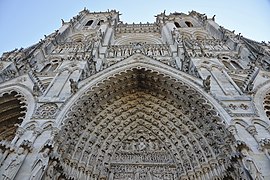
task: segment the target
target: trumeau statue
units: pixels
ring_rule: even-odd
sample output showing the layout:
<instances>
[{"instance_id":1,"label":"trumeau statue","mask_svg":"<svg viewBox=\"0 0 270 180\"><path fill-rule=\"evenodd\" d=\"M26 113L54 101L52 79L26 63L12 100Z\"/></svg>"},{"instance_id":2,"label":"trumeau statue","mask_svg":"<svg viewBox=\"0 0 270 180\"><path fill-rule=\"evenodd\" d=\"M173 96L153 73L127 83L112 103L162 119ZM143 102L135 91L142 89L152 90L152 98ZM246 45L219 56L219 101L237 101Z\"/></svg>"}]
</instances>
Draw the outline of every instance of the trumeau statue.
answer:
<instances>
[{"instance_id":1,"label":"trumeau statue","mask_svg":"<svg viewBox=\"0 0 270 180\"><path fill-rule=\"evenodd\" d=\"M214 15L207 16L194 11L187 14L175 12L168 14L164 12L155 16L157 22L149 23L128 24L120 21L120 13L114 9L103 12L92 12L85 9L69 21L63 21L62 27L32 46L4 53L0 60L0 159L1 163L0 174L2 179L39 179L52 180L67 179L94 180L98 179L121 180L233 179L270 179L269 148L270 128L270 44L265 42L261 43L246 38L216 24ZM242 152L243 147L250 147L250 153ZM21 133L15 134L19 127Z\"/></svg>"}]
</instances>

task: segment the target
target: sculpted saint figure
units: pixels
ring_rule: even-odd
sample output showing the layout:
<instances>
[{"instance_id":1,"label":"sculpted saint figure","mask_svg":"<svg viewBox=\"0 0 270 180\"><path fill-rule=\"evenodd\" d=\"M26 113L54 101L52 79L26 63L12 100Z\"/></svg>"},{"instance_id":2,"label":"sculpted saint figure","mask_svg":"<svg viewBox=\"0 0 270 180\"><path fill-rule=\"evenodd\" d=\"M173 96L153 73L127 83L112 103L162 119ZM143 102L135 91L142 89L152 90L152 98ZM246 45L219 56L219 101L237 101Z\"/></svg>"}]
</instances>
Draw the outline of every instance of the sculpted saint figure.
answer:
<instances>
[{"instance_id":1,"label":"sculpted saint figure","mask_svg":"<svg viewBox=\"0 0 270 180\"><path fill-rule=\"evenodd\" d=\"M36 81L33 86L33 95L35 96L39 96L40 94L40 90L38 85Z\"/></svg>"},{"instance_id":2,"label":"sculpted saint figure","mask_svg":"<svg viewBox=\"0 0 270 180\"><path fill-rule=\"evenodd\" d=\"M71 91L71 93L76 93L78 90L78 83L72 79L69 79L70 83Z\"/></svg>"},{"instance_id":3,"label":"sculpted saint figure","mask_svg":"<svg viewBox=\"0 0 270 180\"><path fill-rule=\"evenodd\" d=\"M48 168L46 172L46 176L45 176L44 180L52 180L56 178L53 176L55 176L54 173L54 167L56 166L57 162L58 161L53 161Z\"/></svg>"},{"instance_id":4,"label":"sculpted saint figure","mask_svg":"<svg viewBox=\"0 0 270 180\"><path fill-rule=\"evenodd\" d=\"M210 81L211 75L208 75L206 79L204 80L203 81L203 85L206 91L209 92L210 90Z\"/></svg>"},{"instance_id":5,"label":"sculpted saint figure","mask_svg":"<svg viewBox=\"0 0 270 180\"><path fill-rule=\"evenodd\" d=\"M173 40L177 43L179 43L180 39L180 35L178 30L174 27L172 31L171 32Z\"/></svg>"},{"instance_id":6,"label":"sculpted saint figure","mask_svg":"<svg viewBox=\"0 0 270 180\"><path fill-rule=\"evenodd\" d=\"M50 149L48 148L47 147L44 151L39 153L32 167L32 171L30 176L30 180L37 180L41 179L42 175L43 175L46 168L48 164L49 159L49 155Z\"/></svg>"},{"instance_id":7,"label":"sculpted saint figure","mask_svg":"<svg viewBox=\"0 0 270 180\"><path fill-rule=\"evenodd\" d=\"M142 151L143 150L146 148L145 140L141 137L139 140L138 146L138 150Z\"/></svg>"},{"instance_id":8,"label":"sculpted saint figure","mask_svg":"<svg viewBox=\"0 0 270 180\"><path fill-rule=\"evenodd\" d=\"M260 171L259 170L259 169L253 160L249 155L248 152L244 151L242 153L244 157L243 157L242 161L244 166L244 168L248 173L248 175L252 178L250 179L257 180L263 180L263 178Z\"/></svg>"},{"instance_id":9,"label":"sculpted saint figure","mask_svg":"<svg viewBox=\"0 0 270 180\"><path fill-rule=\"evenodd\" d=\"M18 171L19 170L24 159L24 153L23 155L24 149L25 148L20 147L18 150L16 155L9 160L11 161L9 161L7 166L6 166L2 175L3 176L3 180L13 180L15 177Z\"/></svg>"}]
</instances>

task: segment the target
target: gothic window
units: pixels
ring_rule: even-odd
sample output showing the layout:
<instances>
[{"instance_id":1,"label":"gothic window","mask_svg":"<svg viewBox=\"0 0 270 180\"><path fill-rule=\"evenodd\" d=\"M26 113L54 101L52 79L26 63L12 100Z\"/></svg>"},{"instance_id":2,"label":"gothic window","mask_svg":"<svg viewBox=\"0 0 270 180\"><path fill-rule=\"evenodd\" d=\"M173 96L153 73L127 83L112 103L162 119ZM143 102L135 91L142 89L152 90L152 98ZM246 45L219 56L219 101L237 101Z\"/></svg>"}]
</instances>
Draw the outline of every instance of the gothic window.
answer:
<instances>
[{"instance_id":1,"label":"gothic window","mask_svg":"<svg viewBox=\"0 0 270 180\"><path fill-rule=\"evenodd\" d=\"M46 64L42 70L40 71L43 72L54 71L58 66L59 65L58 62L54 62Z\"/></svg>"},{"instance_id":2,"label":"gothic window","mask_svg":"<svg viewBox=\"0 0 270 180\"><path fill-rule=\"evenodd\" d=\"M197 37L196 35L196 39L199 40L203 40L205 38L203 37L198 35Z\"/></svg>"},{"instance_id":3,"label":"gothic window","mask_svg":"<svg viewBox=\"0 0 270 180\"><path fill-rule=\"evenodd\" d=\"M174 22L174 23L176 27L176 28L180 28L181 27L178 22Z\"/></svg>"},{"instance_id":4,"label":"gothic window","mask_svg":"<svg viewBox=\"0 0 270 180\"><path fill-rule=\"evenodd\" d=\"M264 99L264 104L263 102L264 108L264 109L269 120L270 120L270 93L267 93Z\"/></svg>"},{"instance_id":5,"label":"gothic window","mask_svg":"<svg viewBox=\"0 0 270 180\"><path fill-rule=\"evenodd\" d=\"M48 64L46 64L41 71L42 72L47 72L49 69L51 65L50 63Z\"/></svg>"},{"instance_id":6,"label":"gothic window","mask_svg":"<svg viewBox=\"0 0 270 180\"><path fill-rule=\"evenodd\" d=\"M190 22L189 21L185 21L185 24L189 27L193 27L193 24Z\"/></svg>"},{"instance_id":7,"label":"gothic window","mask_svg":"<svg viewBox=\"0 0 270 180\"><path fill-rule=\"evenodd\" d=\"M232 60L231 63L236 69L242 69L242 67L236 62Z\"/></svg>"},{"instance_id":8,"label":"gothic window","mask_svg":"<svg viewBox=\"0 0 270 180\"><path fill-rule=\"evenodd\" d=\"M222 61L226 68L230 70L234 70L235 69L230 62L226 61Z\"/></svg>"},{"instance_id":9,"label":"gothic window","mask_svg":"<svg viewBox=\"0 0 270 180\"><path fill-rule=\"evenodd\" d=\"M82 39L78 38L78 39L73 40L78 43L82 42Z\"/></svg>"},{"instance_id":10,"label":"gothic window","mask_svg":"<svg viewBox=\"0 0 270 180\"><path fill-rule=\"evenodd\" d=\"M97 24L98 26L102 24L103 22L104 24L104 20L100 20Z\"/></svg>"},{"instance_id":11,"label":"gothic window","mask_svg":"<svg viewBox=\"0 0 270 180\"><path fill-rule=\"evenodd\" d=\"M21 101L20 102L21 97L18 93L13 91L14 92L9 93L5 93L1 98L0 96L0 140L6 140L11 141L15 136L16 130L23 120L26 110L25 105L26 104Z\"/></svg>"},{"instance_id":12,"label":"gothic window","mask_svg":"<svg viewBox=\"0 0 270 180\"><path fill-rule=\"evenodd\" d=\"M242 69L242 68L236 61L232 60L228 57L224 56L223 58L222 56L222 62L225 66L227 69L231 70Z\"/></svg>"},{"instance_id":13,"label":"gothic window","mask_svg":"<svg viewBox=\"0 0 270 180\"><path fill-rule=\"evenodd\" d=\"M91 26L93 22L93 20L89 20L86 24L85 26Z\"/></svg>"}]
</instances>

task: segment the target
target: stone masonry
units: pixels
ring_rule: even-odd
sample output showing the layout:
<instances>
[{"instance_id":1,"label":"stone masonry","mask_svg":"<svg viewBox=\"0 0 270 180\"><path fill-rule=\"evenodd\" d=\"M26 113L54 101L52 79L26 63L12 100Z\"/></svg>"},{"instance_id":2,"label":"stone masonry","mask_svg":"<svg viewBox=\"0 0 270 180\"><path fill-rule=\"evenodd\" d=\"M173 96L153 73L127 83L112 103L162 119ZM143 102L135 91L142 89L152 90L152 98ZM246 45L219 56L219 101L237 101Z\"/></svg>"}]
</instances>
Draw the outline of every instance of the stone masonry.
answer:
<instances>
[{"instance_id":1,"label":"stone masonry","mask_svg":"<svg viewBox=\"0 0 270 180\"><path fill-rule=\"evenodd\" d=\"M157 15L154 23L127 24L119 20L120 13L115 10L104 12L92 12L85 9L67 22L63 20L60 28L37 43L27 48L23 48L4 53L0 60L0 179L7 180L115 180L202 180L243 179L266 180L270 178L270 44L265 42L257 42L246 38L217 24L214 18L192 11L187 14L177 12L168 14L164 12Z\"/></svg>"}]
</instances>

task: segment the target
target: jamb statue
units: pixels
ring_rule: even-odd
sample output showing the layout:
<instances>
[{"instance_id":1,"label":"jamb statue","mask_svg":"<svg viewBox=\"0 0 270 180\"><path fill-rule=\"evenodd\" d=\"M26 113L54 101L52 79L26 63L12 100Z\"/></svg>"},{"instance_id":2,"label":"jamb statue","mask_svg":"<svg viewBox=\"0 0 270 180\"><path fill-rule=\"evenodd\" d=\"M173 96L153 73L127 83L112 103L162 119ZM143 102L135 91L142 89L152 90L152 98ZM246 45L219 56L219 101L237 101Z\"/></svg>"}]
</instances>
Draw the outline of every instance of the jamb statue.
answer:
<instances>
[{"instance_id":1,"label":"jamb statue","mask_svg":"<svg viewBox=\"0 0 270 180\"><path fill-rule=\"evenodd\" d=\"M49 158L50 149L49 148L45 148L44 151L39 153L32 167L32 171L30 176L30 180L36 180L40 179L43 175L48 164Z\"/></svg>"},{"instance_id":2,"label":"jamb statue","mask_svg":"<svg viewBox=\"0 0 270 180\"><path fill-rule=\"evenodd\" d=\"M8 164L4 170L5 170L3 174L2 173L3 179L4 180L10 180L14 179L21 166L24 159L24 148L20 147L18 150L16 155L10 159L10 160Z\"/></svg>"}]
</instances>

